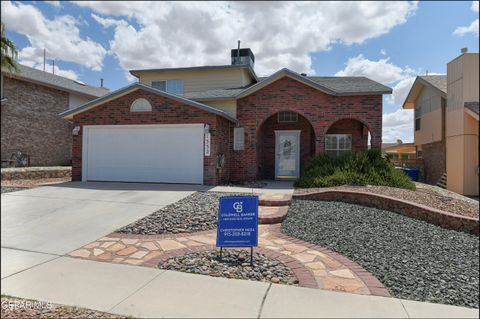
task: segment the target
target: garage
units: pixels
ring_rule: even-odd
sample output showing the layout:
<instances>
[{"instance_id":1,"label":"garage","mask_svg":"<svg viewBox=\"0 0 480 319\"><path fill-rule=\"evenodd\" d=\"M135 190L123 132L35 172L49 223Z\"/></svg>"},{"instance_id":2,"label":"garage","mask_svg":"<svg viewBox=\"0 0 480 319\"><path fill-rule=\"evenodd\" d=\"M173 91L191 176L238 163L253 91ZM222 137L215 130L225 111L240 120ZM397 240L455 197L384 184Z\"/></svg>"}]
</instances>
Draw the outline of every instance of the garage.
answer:
<instances>
[{"instance_id":1,"label":"garage","mask_svg":"<svg viewBox=\"0 0 480 319\"><path fill-rule=\"evenodd\" d=\"M184 183L203 184L203 154L204 124L152 124L150 125L99 125L83 126L82 181L112 181L135 182Z\"/></svg>"}]
</instances>

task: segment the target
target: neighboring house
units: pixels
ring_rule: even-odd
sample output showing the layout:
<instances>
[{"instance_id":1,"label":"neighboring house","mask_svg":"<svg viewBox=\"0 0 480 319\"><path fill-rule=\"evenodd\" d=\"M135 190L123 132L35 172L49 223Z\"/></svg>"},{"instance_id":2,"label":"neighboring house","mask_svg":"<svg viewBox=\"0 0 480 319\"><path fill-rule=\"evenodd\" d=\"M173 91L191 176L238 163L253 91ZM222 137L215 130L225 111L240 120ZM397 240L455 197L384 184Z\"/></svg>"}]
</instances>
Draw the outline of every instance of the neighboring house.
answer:
<instances>
[{"instance_id":1,"label":"neighboring house","mask_svg":"<svg viewBox=\"0 0 480 319\"><path fill-rule=\"evenodd\" d=\"M429 76L417 76L403 105L404 109L414 109L414 144L416 148L417 158L424 158L424 177L426 182L430 184L436 184L446 171L446 156L445 115L447 95L447 75L433 75Z\"/></svg>"},{"instance_id":2,"label":"neighboring house","mask_svg":"<svg viewBox=\"0 0 480 319\"><path fill-rule=\"evenodd\" d=\"M423 157L427 183L434 184L445 179L441 174L446 173L447 189L467 196L479 196L479 138L479 117L478 113L479 97L479 53L468 53L462 49L462 54L447 64L447 75L435 76L419 76L415 81L403 105L404 109L414 109L415 146L417 147L417 157Z\"/></svg>"},{"instance_id":3,"label":"neighboring house","mask_svg":"<svg viewBox=\"0 0 480 319\"><path fill-rule=\"evenodd\" d=\"M56 75L18 64L18 73L13 73L2 69L1 78L1 147L2 161L10 159L12 153L19 151L29 156L31 166L69 165L71 161L72 139L72 127L70 123L57 114L61 112L71 109L108 93L108 89L94 87Z\"/></svg>"},{"instance_id":4,"label":"neighboring house","mask_svg":"<svg viewBox=\"0 0 480 319\"><path fill-rule=\"evenodd\" d=\"M139 82L120 89L105 96L63 113L64 118L71 121L78 132L73 141L73 179L79 180L192 183L216 184L228 181L240 182L262 179L296 179L309 156L325 152L336 155L349 151L367 150L369 132L372 148L380 149L382 126L382 95L391 93L391 89L364 77L309 77L284 68L265 78L258 78L253 69L255 57L249 48L231 51L232 65L160 69L134 70L130 73L138 78Z\"/></svg>"},{"instance_id":5,"label":"neighboring house","mask_svg":"<svg viewBox=\"0 0 480 319\"><path fill-rule=\"evenodd\" d=\"M461 194L471 196L479 196L479 53L464 53L447 64L447 94L448 92L446 119L446 144L447 188Z\"/></svg>"},{"instance_id":6,"label":"neighboring house","mask_svg":"<svg viewBox=\"0 0 480 319\"><path fill-rule=\"evenodd\" d=\"M400 163L404 160L413 160L417 159L417 151L416 147L414 143L383 143L382 146L382 153L387 154L391 160L392 160L396 163Z\"/></svg>"}]
</instances>

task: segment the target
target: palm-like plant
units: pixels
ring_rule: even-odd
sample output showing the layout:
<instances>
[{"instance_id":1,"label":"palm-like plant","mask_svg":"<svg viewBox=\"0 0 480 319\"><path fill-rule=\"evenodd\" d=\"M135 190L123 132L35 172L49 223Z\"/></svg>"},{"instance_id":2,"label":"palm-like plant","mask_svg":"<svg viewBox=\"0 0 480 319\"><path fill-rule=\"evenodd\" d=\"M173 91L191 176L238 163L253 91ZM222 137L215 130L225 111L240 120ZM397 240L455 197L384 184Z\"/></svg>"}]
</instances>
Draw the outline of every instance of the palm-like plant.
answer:
<instances>
[{"instance_id":1,"label":"palm-like plant","mask_svg":"<svg viewBox=\"0 0 480 319\"><path fill-rule=\"evenodd\" d=\"M17 58L18 52L16 47L14 43L6 37L5 27L4 23L1 23L1 68L5 68L11 71L18 71L17 62Z\"/></svg>"}]
</instances>

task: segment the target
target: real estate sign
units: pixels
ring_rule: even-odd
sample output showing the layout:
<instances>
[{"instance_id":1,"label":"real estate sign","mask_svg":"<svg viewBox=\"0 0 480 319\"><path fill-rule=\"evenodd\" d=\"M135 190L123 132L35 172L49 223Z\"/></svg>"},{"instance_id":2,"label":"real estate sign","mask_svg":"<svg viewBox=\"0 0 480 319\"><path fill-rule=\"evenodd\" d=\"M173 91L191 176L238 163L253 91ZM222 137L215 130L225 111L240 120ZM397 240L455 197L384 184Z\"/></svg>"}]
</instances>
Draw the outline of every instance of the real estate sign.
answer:
<instances>
[{"instance_id":1,"label":"real estate sign","mask_svg":"<svg viewBox=\"0 0 480 319\"><path fill-rule=\"evenodd\" d=\"M258 196L226 196L220 198L218 218L216 247L256 247L258 244Z\"/></svg>"}]
</instances>

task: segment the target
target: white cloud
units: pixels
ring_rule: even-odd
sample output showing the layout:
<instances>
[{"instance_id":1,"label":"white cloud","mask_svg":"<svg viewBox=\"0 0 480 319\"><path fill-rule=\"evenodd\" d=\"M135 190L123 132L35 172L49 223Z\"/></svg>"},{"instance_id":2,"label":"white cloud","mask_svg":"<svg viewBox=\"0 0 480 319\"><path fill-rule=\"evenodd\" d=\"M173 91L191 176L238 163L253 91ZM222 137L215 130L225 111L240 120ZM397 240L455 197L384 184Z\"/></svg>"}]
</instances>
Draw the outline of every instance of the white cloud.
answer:
<instances>
[{"instance_id":1,"label":"white cloud","mask_svg":"<svg viewBox=\"0 0 480 319\"><path fill-rule=\"evenodd\" d=\"M382 138L382 142L387 143L392 142L396 142L397 139L401 139L405 143L409 142L413 142L413 110L408 110L399 109L395 111L390 113L384 113L383 115Z\"/></svg>"},{"instance_id":2,"label":"white cloud","mask_svg":"<svg viewBox=\"0 0 480 319\"><path fill-rule=\"evenodd\" d=\"M59 60L74 62L84 66L93 70L101 70L103 66L103 61L106 51L100 44L88 38L82 38L78 26L79 22L73 17L69 15L58 16L51 20L46 18L39 10L32 5L7 1L2 1L1 5L2 13L2 20L8 29L25 35L30 43L30 46L24 49L30 50L30 54L39 52L43 60L43 48L46 48L49 57ZM37 56L31 56L31 58L37 58Z\"/></svg>"},{"instance_id":3,"label":"white cloud","mask_svg":"<svg viewBox=\"0 0 480 319\"><path fill-rule=\"evenodd\" d=\"M346 67L335 74L337 76L365 76L376 81L387 84L401 80L409 76L413 73L413 70L408 67L402 68L388 61L391 59L388 57L376 61L365 58L361 53L356 57L350 58L346 63Z\"/></svg>"},{"instance_id":4,"label":"white cloud","mask_svg":"<svg viewBox=\"0 0 480 319\"><path fill-rule=\"evenodd\" d=\"M453 34L459 36L463 36L467 34L471 33L474 35L479 36L479 20L477 17L477 19L473 21L468 27L462 26L458 27L454 30ZM479 11L479 1L472 1L471 10L478 13Z\"/></svg>"},{"instance_id":5,"label":"white cloud","mask_svg":"<svg viewBox=\"0 0 480 319\"><path fill-rule=\"evenodd\" d=\"M453 34L459 36L463 36L469 33L471 33L477 36L479 36L479 19L475 19L468 27L458 27L454 30Z\"/></svg>"},{"instance_id":6,"label":"white cloud","mask_svg":"<svg viewBox=\"0 0 480 319\"><path fill-rule=\"evenodd\" d=\"M471 7L472 11L477 12L479 12L479 1L472 1L472 3Z\"/></svg>"},{"instance_id":7,"label":"white cloud","mask_svg":"<svg viewBox=\"0 0 480 319\"><path fill-rule=\"evenodd\" d=\"M385 49L381 49L380 52L380 54L386 56L387 54L386 50Z\"/></svg>"},{"instance_id":8,"label":"white cloud","mask_svg":"<svg viewBox=\"0 0 480 319\"><path fill-rule=\"evenodd\" d=\"M77 5L91 8L96 14L93 18L105 28L114 27L114 37L110 42L110 52L116 56L122 68L127 69L186 66L230 63L229 50L236 47L237 40L241 39L243 47L250 47L256 56L256 70L259 75L268 75L284 66L299 72L314 74L310 53L329 49L332 43L338 42L347 44L360 43L387 33L396 26L405 22L417 9L417 2L225 2L174 2L78 1Z\"/></svg>"}]
</instances>

